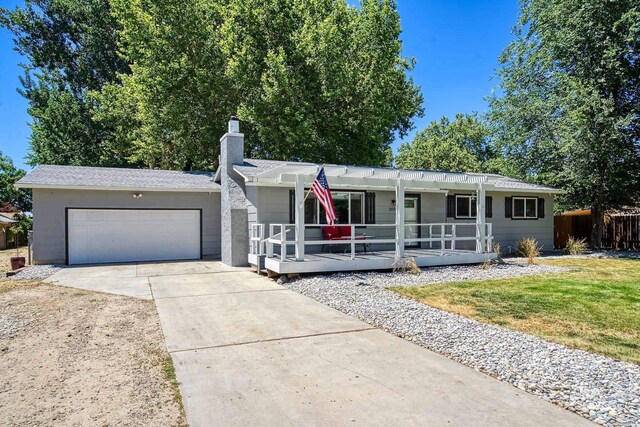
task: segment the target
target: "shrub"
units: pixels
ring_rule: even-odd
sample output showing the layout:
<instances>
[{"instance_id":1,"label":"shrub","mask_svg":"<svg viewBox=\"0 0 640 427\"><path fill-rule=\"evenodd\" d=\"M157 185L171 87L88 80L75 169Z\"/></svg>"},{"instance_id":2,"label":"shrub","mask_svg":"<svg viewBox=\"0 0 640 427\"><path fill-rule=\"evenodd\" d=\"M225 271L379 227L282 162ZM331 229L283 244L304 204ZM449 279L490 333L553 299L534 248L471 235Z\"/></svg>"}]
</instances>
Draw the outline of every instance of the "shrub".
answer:
<instances>
[{"instance_id":1,"label":"shrub","mask_svg":"<svg viewBox=\"0 0 640 427\"><path fill-rule=\"evenodd\" d=\"M541 248L538 243L534 238L530 237L526 237L516 243L516 248L518 253L524 257L526 257L529 264L535 264L535 258L539 256Z\"/></svg>"},{"instance_id":2,"label":"shrub","mask_svg":"<svg viewBox=\"0 0 640 427\"><path fill-rule=\"evenodd\" d=\"M567 241L565 249L565 252L571 255L577 255L584 254L587 248L586 239L576 239L570 236Z\"/></svg>"},{"instance_id":3,"label":"shrub","mask_svg":"<svg viewBox=\"0 0 640 427\"><path fill-rule=\"evenodd\" d=\"M495 242L497 243L493 243L493 251L496 255L498 260L502 260L503 256L503 254L500 243L499 243Z\"/></svg>"},{"instance_id":4,"label":"shrub","mask_svg":"<svg viewBox=\"0 0 640 427\"><path fill-rule=\"evenodd\" d=\"M421 273L420 269L417 265L412 257L407 257L403 258L396 258L392 266L393 272L408 273L417 275Z\"/></svg>"}]
</instances>

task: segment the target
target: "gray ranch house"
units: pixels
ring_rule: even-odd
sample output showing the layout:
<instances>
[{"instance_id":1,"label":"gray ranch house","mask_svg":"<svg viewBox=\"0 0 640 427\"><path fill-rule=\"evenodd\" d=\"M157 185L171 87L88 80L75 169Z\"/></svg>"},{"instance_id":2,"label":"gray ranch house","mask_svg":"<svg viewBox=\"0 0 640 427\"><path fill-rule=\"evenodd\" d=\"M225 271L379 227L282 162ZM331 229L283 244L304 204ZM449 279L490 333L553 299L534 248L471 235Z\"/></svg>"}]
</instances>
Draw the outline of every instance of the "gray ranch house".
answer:
<instances>
[{"instance_id":1,"label":"gray ranch house","mask_svg":"<svg viewBox=\"0 0 640 427\"><path fill-rule=\"evenodd\" d=\"M524 182L499 175L337 165L324 165L338 216L335 226L327 225L323 208L311 193L304 199L321 166L313 163L250 159L243 158L244 140L237 119L231 118L228 131L221 139L220 166L216 173L113 168L40 165L16 183L16 187L33 189L33 259L35 263L79 264L198 259L219 259L231 266L253 265L278 273L389 269L397 258L411 257L421 266L479 263L495 256L495 243L505 252L513 251L516 241L527 236L533 237L546 249L553 248L553 197L561 190Z\"/></svg>"}]
</instances>

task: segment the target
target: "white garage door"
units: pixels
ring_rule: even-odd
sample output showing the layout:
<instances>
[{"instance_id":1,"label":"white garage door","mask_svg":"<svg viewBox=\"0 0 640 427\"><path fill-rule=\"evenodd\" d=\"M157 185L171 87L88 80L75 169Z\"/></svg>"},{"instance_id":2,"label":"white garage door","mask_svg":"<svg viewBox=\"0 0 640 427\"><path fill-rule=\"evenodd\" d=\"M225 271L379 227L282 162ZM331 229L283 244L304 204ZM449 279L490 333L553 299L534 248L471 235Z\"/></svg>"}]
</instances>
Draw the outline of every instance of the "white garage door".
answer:
<instances>
[{"instance_id":1,"label":"white garage door","mask_svg":"<svg viewBox=\"0 0 640 427\"><path fill-rule=\"evenodd\" d=\"M68 264L79 264L162 260L200 259L200 210L131 210L109 209L68 209Z\"/></svg>"}]
</instances>

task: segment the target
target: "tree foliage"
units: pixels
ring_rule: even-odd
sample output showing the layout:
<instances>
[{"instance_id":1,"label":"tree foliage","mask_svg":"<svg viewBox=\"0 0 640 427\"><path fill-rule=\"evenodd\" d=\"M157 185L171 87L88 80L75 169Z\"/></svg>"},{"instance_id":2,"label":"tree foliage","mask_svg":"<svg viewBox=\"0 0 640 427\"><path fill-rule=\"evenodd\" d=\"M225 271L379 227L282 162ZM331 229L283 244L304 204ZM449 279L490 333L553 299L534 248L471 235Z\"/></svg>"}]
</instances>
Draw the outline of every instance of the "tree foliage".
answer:
<instances>
[{"instance_id":1,"label":"tree foliage","mask_svg":"<svg viewBox=\"0 0 640 427\"><path fill-rule=\"evenodd\" d=\"M247 154L254 157L359 164L388 164L390 145L396 134L403 134L411 128L413 116L421 113L422 96L406 73L413 67L413 60L401 57L400 26L395 2L388 0L363 0L358 8L348 6L345 0L238 0L228 1L196 0L178 4L169 0L114 0L114 13L122 28L123 57L132 64L132 73L116 83L105 86L97 98L100 102L96 115L101 121L124 131L119 133L114 144L129 152L132 160L163 167L208 169L214 166L220 136L230 115L237 113L244 122Z\"/></svg>"},{"instance_id":2,"label":"tree foliage","mask_svg":"<svg viewBox=\"0 0 640 427\"><path fill-rule=\"evenodd\" d=\"M250 139L250 151L260 156L279 159L302 159L311 161L378 165L388 163L388 153L395 134L403 135L412 127L411 118L421 112L422 96L407 74L413 67L414 60L401 57L400 22L395 2L390 0L362 0L358 8L349 6L345 0L243 0L230 3L230 16L223 28L223 44L229 59L229 76L238 86L240 97L239 116L256 125Z\"/></svg>"},{"instance_id":3,"label":"tree foliage","mask_svg":"<svg viewBox=\"0 0 640 427\"><path fill-rule=\"evenodd\" d=\"M32 210L31 193L29 190L19 189L15 189L14 184L25 175L25 171L15 167L10 157L4 155L0 151L0 205L10 205L24 212L28 212Z\"/></svg>"},{"instance_id":4,"label":"tree foliage","mask_svg":"<svg viewBox=\"0 0 640 427\"><path fill-rule=\"evenodd\" d=\"M501 58L502 67L498 72L501 82L502 96L491 100L491 120L497 146L505 154L509 167L518 175L540 182L560 186L568 190L563 204L568 207L591 207L595 225L591 242L599 247L604 210L637 201L640 193L640 10L637 0L606 1L600 0L585 2L578 0L526 0L522 3L520 16L516 29L517 39L507 47Z\"/></svg>"},{"instance_id":5,"label":"tree foliage","mask_svg":"<svg viewBox=\"0 0 640 427\"><path fill-rule=\"evenodd\" d=\"M361 164L389 164L392 140L412 128L412 118L422 113L422 95L408 75L415 61L401 56L400 23L395 0L362 0L358 8L348 5L346 0L187 0L26 0L25 6L11 11L1 9L0 22L15 34L16 49L27 58L21 93L28 99L32 125L30 164L127 165L181 169L213 169L217 161L218 143L230 115L237 114L244 122L248 155L266 158Z\"/></svg>"},{"instance_id":6,"label":"tree foliage","mask_svg":"<svg viewBox=\"0 0 640 427\"><path fill-rule=\"evenodd\" d=\"M128 69L127 63L118 56L116 49L117 25L111 16L109 0L26 0L24 7L18 7L12 11L0 8L0 23L14 33L15 49L26 58L20 93L29 101L28 111L32 118L31 127L29 164L44 163L86 165L118 165L124 162L120 152L108 149L104 144L113 130L93 120L93 104L88 92L100 89L104 83L113 81L118 73L126 73Z\"/></svg>"},{"instance_id":7,"label":"tree foliage","mask_svg":"<svg viewBox=\"0 0 640 427\"><path fill-rule=\"evenodd\" d=\"M13 216L13 218L16 222L10 229L14 236L15 241L19 245L26 244L27 240L28 232L32 229L33 225L33 219L32 217L22 213L18 213Z\"/></svg>"},{"instance_id":8,"label":"tree foliage","mask_svg":"<svg viewBox=\"0 0 640 427\"><path fill-rule=\"evenodd\" d=\"M434 121L422 131L418 132L411 143L404 143L399 147L399 151L395 161L397 166L402 168L470 172L488 172L495 169L495 161L489 137L489 128L474 115L457 114L454 122L443 116L439 122Z\"/></svg>"},{"instance_id":9,"label":"tree foliage","mask_svg":"<svg viewBox=\"0 0 640 427\"><path fill-rule=\"evenodd\" d=\"M175 169L212 169L217 158L216 153L219 138L223 134L230 115L236 111L236 104L233 89L225 75L226 66L220 45L223 6L222 2L203 0L180 2L169 0L145 1L113 0L114 15L123 29L120 35L123 58L131 64L131 73L122 75L120 80L107 85L94 94L98 105L95 116L99 121L117 129L111 143L133 163L139 162L148 166Z\"/></svg>"}]
</instances>

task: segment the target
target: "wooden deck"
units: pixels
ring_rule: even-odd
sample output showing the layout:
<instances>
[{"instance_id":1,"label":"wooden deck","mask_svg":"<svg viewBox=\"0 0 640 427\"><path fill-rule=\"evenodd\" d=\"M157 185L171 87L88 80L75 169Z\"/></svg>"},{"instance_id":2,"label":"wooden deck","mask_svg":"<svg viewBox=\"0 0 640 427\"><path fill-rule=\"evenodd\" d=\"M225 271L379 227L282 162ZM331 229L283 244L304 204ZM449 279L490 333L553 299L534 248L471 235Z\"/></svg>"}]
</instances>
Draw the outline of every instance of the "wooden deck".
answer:
<instances>
[{"instance_id":1,"label":"wooden deck","mask_svg":"<svg viewBox=\"0 0 640 427\"><path fill-rule=\"evenodd\" d=\"M299 273L312 273L371 270L391 270L395 259L395 251L376 251L365 253L359 252L352 260L350 253L323 253L305 254L305 261L297 261L293 255L289 256L283 261L280 256L264 259L264 268L278 274ZM480 254L470 250L456 250L446 249L442 255L440 249L412 249L406 248L404 257L412 257L419 267L482 263L487 259L493 259L497 256L493 253L487 254ZM249 255L249 263L257 266L257 257Z\"/></svg>"}]
</instances>

